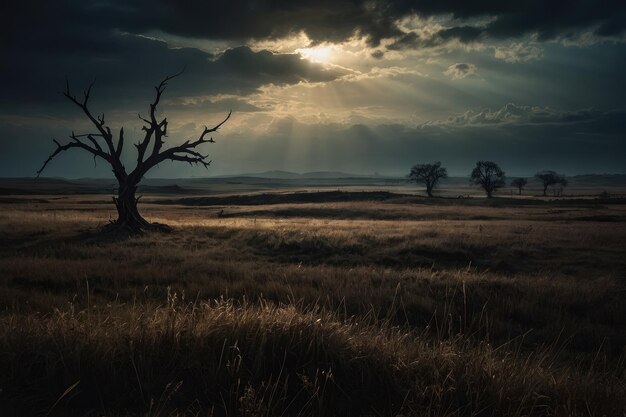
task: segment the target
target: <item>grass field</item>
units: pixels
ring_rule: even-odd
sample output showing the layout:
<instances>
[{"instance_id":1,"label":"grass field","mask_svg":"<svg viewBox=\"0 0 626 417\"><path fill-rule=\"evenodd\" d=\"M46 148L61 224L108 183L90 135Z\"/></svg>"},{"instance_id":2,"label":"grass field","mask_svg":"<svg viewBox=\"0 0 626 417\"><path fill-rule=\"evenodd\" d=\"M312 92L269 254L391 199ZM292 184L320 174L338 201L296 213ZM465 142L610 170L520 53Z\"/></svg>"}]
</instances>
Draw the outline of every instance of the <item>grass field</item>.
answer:
<instances>
[{"instance_id":1,"label":"grass field","mask_svg":"<svg viewBox=\"0 0 626 417\"><path fill-rule=\"evenodd\" d=\"M509 199L482 200L426 199L405 196L374 201L288 202L233 205L233 201L195 201L148 197L142 209L148 219L172 225L176 230L119 240L102 237L95 232L115 213L104 195L34 196L0 198L0 415L171 416L626 416L626 204L605 201L533 202Z\"/></svg>"}]
</instances>

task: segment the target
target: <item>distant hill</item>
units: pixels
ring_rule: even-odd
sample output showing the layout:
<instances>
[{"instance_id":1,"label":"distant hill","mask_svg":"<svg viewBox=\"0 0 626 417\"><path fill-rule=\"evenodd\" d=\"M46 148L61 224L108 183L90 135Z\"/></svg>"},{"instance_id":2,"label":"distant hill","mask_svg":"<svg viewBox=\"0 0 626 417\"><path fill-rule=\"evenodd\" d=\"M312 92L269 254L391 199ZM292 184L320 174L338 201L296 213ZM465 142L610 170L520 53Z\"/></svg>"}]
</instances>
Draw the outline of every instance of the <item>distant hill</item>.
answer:
<instances>
[{"instance_id":1,"label":"distant hill","mask_svg":"<svg viewBox=\"0 0 626 417\"><path fill-rule=\"evenodd\" d=\"M175 194L194 193L198 190L184 188L176 184L170 185L140 185L137 189L138 193L161 194Z\"/></svg>"},{"instance_id":2,"label":"distant hill","mask_svg":"<svg viewBox=\"0 0 626 417\"><path fill-rule=\"evenodd\" d=\"M626 174L588 174L586 175L577 175L570 177L572 185L603 186L626 186Z\"/></svg>"},{"instance_id":3,"label":"distant hill","mask_svg":"<svg viewBox=\"0 0 626 417\"><path fill-rule=\"evenodd\" d=\"M218 178L229 178L234 177L238 178L245 177L263 178L272 179L317 179L340 178L354 178L367 177L369 176L358 175L335 171L326 171L306 172L301 174L287 171L275 170L256 173L248 173L233 175L215 177Z\"/></svg>"},{"instance_id":4,"label":"distant hill","mask_svg":"<svg viewBox=\"0 0 626 417\"><path fill-rule=\"evenodd\" d=\"M317 172L307 172L300 175L301 178L313 179L332 178L353 178L374 177L369 175L358 175L335 171L319 171Z\"/></svg>"},{"instance_id":5,"label":"distant hill","mask_svg":"<svg viewBox=\"0 0 626 417\"><path fill-rule=\"evenodd\" d=\"M256 173L246 173L234 175L218 176L214 178L232 178L249 177L259 178L278 179L295 179L300 178L300 174L286 171L275 170Z\"/></svg>"},{"instance_id":6,"label":"distant hill","mask_svg":"<svg viewBox=\"0 0 626 417\"><path fill-rule=\"evenodd\" d=\"M149 194L196 194L246 193L272 189L277 190L298 187L304 189L313 187L328 188L357 187L382 190L388 187L411 187L407 189L416 191L420 188L410 184L405 177L395 177L372 174L368 176L335 171L326 171L299 173L284 171L268 171L264 172L244 174L233 176L186 178L169 179L165 178L144 178L139 187L139 192ZM66 179L65 178L0 178L0 195L96 194L110 194L115 192L117 185L115 179L94 178ZM584 175L568 176L569 184L567 193L591 195L596 195L603 191L622 196L626 185L626 174L590 174ZM449 177L441 182L441 190L457 188L472 189L467 177ZM529 186L538 187L539 183L529 176Z\"/></svg>"},{"instance_id":7,"label":"distant hill","mask_svg":"<svg viewBox=\"0 0 626 417\"><path fill-rule=\"evenodd\" d=\"M266 193L246 195L215 196L189 197L172 200L159 200L157 204L176 204L196 206L233 205L261 205L272 204L338 202L363 201L384 201L396 198L406 198L411 196L407 194L392 193L387 191L372 191L368 192L362 191L351 192L341 191L325 191L323 192L306 192L284 193Z\"/></svg>"}]
</instances>

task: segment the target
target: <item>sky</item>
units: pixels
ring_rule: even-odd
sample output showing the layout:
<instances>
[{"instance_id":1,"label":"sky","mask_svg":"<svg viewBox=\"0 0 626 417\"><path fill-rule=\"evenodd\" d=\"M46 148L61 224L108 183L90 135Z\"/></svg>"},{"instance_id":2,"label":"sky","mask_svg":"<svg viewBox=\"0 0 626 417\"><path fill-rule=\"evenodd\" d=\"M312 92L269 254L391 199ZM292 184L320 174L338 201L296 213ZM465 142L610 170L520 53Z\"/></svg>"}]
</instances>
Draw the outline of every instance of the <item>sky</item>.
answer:
<instances>
[{"instance_id":1,"label":"sky","mask_svg":"<svg viewBox=\"0 0 626 417\"><path fill-rule=\"evenodd\" d=\"M299 172L338 171L360 174L406 175L413 164L441 161L451 175L468 175L477 160L495 160L508 175L529 175L546 168L569 174L626 172L626 2L588 0L507 2L500 0L307 0L297 1L277 0L182 1L166 0L23 0L3 3L0 49L0 176L32 176L55 147L51 139L67 142L72 131L79 134L93 131L81 111L61 94L67 81L78 96L95 79L89 103L92 112L104 115L114 131L123 126L127 135L123 161L131 170L142 127L138 114L146 115L154 96L154 86L167 75L186 70L168 85L158 111L169 120L167 145L199 137L205 125L215 125L232 109L232 118L214 135L215 143L202 145L212 161L210 168L166 161L150 172L147 177L196 177L280 170ZM52 160L44 175L70 177L112 177L108 164L78 149L71 149Z\"/></svg>"}]
</instances>

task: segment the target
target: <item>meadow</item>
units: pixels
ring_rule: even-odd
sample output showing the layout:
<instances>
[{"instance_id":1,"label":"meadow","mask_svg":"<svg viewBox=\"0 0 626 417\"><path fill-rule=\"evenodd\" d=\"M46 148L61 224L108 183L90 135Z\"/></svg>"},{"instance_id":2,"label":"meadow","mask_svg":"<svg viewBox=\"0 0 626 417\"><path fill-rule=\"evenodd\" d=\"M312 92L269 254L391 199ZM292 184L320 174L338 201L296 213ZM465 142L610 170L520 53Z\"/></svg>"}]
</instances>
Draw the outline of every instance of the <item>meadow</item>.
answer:
<instances>
[{"instance_id":1,"label":"meadow","mask_svg":"<svg viewBox=\"0 0 626 417\"><path fill-rule=\"evenodd\" d=\"M122 239L96 233L115 212L106 195L33 195L0 198L0 408L3 416L415 416L626 416L626 249L626 203L622 200L575 199L555 201L519 199L429 199L404 195L300 202L287 199L252 203L147 195L141 207L146 218L175 227L172 233L153 233Z\"/></svg>"}]
</instances>

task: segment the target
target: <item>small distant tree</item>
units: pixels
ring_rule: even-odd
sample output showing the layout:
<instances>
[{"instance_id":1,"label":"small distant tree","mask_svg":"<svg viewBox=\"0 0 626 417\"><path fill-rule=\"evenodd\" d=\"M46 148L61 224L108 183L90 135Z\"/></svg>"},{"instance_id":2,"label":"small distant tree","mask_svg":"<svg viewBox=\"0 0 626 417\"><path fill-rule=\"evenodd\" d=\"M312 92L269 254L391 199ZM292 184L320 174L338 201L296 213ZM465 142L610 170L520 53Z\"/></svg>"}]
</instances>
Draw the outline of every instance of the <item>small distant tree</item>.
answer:
<instances>
[{"instance_id":1,"label":"small distant tree","mask_svg":"<svg viewBox=\"0 0 626 417\"><path fill-rule=\"evenodd\" d=\"M438 161L431 164L417 164L412 167L408 177L411 180L417 183L421 183L425 185L428 196L432 198L432 192L435 186L436 187L440 180L448 177L447 170L445 167L441 167L441 162Z\"/></svg>"},{"instance_id":2,"label":"small distant tree","mask_svg":"<svg viewBox=\"0 0 626 417\"><path fill-rule=\"evenodd\" d=\"M562 190L562 189L567 186L567 180L564 175L559 175L554 171L550 170L546 170L535 173L535 178L541 182L543 187L543 196L546 196L548 187L560 186L555 188L556 191L558 187Z\"/></svg>"},{"instance_id":3,"label":"small distant tree","mask_svg":"<svg viewBox=\"0 0 626 417\"><path fill-rule=\"evenodd\" d=\"M471 183L479 186L485 190L488 198L492 197L493 192L505 185L505 173L496 163L489 161L478 161L470 176L470 181Z\"/></svg>"},{"instance_id":4,"label":"small distant tree","mask_svg":"<svg viewBox=\"0 0 626 417\"><path fill-rule=\"evenodd\" d=\"M516 178L512 180L510 184L514 187L518 189L518 195L521 195L522 193L523 188L527 185L528 180L525 178Z\"/></svg>"},{"instance_id":5,"label":"small distant tree","mask_svg":"<svg viewBox=\"0 0 626 417\"><path fill-rule=\"evenodd\" d=\"M568 185L568 180L563 176L559 176L557 183L552 186L553 190L553 195L556 196L561 196L565 187Z\"/></svg>"}]
</instances>

